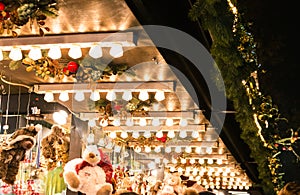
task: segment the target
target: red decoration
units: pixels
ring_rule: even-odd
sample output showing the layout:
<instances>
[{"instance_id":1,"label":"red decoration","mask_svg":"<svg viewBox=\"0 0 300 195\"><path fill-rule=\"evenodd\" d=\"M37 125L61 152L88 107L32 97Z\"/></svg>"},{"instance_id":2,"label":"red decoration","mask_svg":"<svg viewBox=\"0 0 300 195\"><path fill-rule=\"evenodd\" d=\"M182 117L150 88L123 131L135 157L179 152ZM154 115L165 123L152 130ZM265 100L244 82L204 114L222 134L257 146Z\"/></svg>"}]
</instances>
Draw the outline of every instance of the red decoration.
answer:
<instances>
[{"instance_id":1,"label":"red decoration","mask_svg":"<svg viewBox=\"0 0 300 195\"><path fill-rule=\"evenodd\" d=\"M76 73L79 67L79 66L76 62L72 61L70 61L67 65L67 70L71 73Z\"/></svg>"},{"instance_id":2,"label":"red decoration","mask_svg":"<svg viewBox=\"0 0 300 195\"><path fill-rule=\"evenodd\" d=\"M0 11L3 11L5 9L5 5L1 2L0 3Z\"/></svg>"},{"instance_id":3,"label":"red decoration","mask_svg":"<svg viewBox=\"0 0 300 195\"><path fill-rule=\"evenodd\" d=\"M167 133L166 135L164 132L163 137L160 138L156 137L157 140L163 142L164 144L167 140Z\"/></svg>"}]
</instances>

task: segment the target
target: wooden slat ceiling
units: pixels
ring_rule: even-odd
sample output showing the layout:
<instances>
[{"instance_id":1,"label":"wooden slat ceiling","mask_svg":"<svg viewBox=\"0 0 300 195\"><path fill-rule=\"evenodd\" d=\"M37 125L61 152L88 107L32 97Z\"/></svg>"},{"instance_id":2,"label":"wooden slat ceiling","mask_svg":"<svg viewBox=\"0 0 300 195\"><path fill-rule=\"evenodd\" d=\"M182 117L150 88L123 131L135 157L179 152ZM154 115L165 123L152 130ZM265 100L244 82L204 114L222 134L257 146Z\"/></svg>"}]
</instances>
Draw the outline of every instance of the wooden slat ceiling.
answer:
<instances>
[{"instance_id":1,"label":"wooden slat ceiling","mask_svg":"<svg viewBox=\"0 0 300 195\"><path fill-rule=\"evenodd\" d=\"M66 35L76 33L101 32L113 32L123 30L140 25L136 18L123 0L91 0L87 3L79 0L61 0L60 5L59 17L52 19L50 17L46 24L52 31L45 35L45 39L51 35L62 34ZM176 93L167 94L167 100L164 101L161 111L184 111L197 110L201 109L197 105L165 61L155 46L151 47L134 48L125 52L123 57L111 60L116 64L124 63L131 67L133 67L137 76L132 79L138 81L146 81L150 80L154 81L163 80L175 80L177 84ZM0 62L2 75L8 80L12 82L25 84L29 86L38 83L47 83L47 82L35 76L33 72L28 73L23 66L16 70L9 70L8 65L9 61ZM215 146L223 149L223 153L227 159L225 165L233 165L234 169L239 171L238 174L244 177L244 172L240 169L237 163L219 137L208 141L215 141ZM67 107L75 113L86 112L91 112L86 102L78 103L72 99L66 102L57 101ZM21 29L20 38L23 36L36 36L38 32L36 28L30 29L28 25ZM146 36L138 36L137 44L152 41ZM183 143L190 145L195 143L188 139ZM121 77L117 81L125 81L129 78ZM198 141L196 145L200 145L207 140ZM7 38L6 34L0 37L0 45L1 43L1 38ZM130 140L130 144L136 144L134 140ZM218 154L218 150L215 150L212 155ZM151 159L155 159L157 155L151 156L150 154ZM17 89L11 93L18 93ZM3 83L4 87L7 88L7 84ZM208 124L208 119L203 120ZM204 139L211 136L203 136ZM249 180L246 176L244 179ZM26 93L26 89L22 92ZM209 167L213 165L205 165Z\"/></svg>"}]
</instances>

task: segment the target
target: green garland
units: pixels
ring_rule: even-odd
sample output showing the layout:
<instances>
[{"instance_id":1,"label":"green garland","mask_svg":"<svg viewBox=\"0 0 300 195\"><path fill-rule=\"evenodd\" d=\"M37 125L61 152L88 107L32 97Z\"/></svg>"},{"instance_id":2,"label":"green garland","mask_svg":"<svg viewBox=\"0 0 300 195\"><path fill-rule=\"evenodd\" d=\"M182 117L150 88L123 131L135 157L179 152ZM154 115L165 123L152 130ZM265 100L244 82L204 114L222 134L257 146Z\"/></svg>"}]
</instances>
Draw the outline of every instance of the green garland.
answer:
<instances>
[{"instance_id":1,"label":"green garland","mask_svg":"<svg viewBox=\"0 0 300 195\"><path fill-rule=\"evenodd\" d=\"M23 26L29 23L31 26L35 21L39 28L39 32L40 36L43 36L45 31L50 31L49 27L45 26L45 21L48 16L53 17L58 16L58 11L57 0L0 0L0 34L4 34L5 32L9 35L16 37L18 36L18 30Z\"/></svg>"},{"instance_id":2,"label":"green garland","mask_svg":"<svg viewBox=\"0 0 300 195\"><path fill-rule=\"evenodd\" d=\"M226 89L226 93L228 98L233 101L236 112L237 110L236 119L240 124L242 131L241 137L249 146L251 150L251 157L256 160L258 167L259 177L262 181L261 185L266 194L274 194L284 186L283 173L280 172L281 164L279 155L282 150L291 150L299 160L299 156L295 151L293 146L298 139L298 132L288 131L288 128L282 130L282 126L287 128L288 124L280 125L288 121L280 116L277 106L272 101L271 97L265 96L260 92L257 75L263 71L257 63L256 46L254 39L250 32L248 24L242 21L241 14L240 16L228 1L214 0L197 0L190 11L189 15L193 21L199 19L204 28L209 31L213 41L211 48L211 53L219 68L222 74ZM287 134L287 132L292 132L292 134Z\"/></svg>"}]
</instances>

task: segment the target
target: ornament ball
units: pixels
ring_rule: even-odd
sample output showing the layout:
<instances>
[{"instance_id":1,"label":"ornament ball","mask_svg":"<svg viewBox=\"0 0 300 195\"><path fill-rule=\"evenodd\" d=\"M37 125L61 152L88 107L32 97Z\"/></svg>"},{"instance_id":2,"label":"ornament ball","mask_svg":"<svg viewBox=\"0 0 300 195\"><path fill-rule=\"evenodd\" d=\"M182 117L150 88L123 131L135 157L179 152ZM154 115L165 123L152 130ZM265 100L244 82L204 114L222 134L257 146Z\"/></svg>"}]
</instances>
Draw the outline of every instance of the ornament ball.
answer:
<instances>
[{"instance_id":1,"label":"ornament ball","mask_svg":"<svg viewBox=\"0 0 300 195\"><path fill-rule=\"evenodd\" d=\"M5 7L5 6L1 1L0 3L0 11L4 11Z\"/></svg>"},{"instance_id":2,"label":"ornament ball","mask_svg":"<svg viewBox=\"0 0 300 195\"><path fill-rule=\"evenodd\" d=\"M76 73L78 69L79 65L75 62L74 61L70 61L67 65L67 71L68 69L70 73Z\"/></svg>"}]
</instances>

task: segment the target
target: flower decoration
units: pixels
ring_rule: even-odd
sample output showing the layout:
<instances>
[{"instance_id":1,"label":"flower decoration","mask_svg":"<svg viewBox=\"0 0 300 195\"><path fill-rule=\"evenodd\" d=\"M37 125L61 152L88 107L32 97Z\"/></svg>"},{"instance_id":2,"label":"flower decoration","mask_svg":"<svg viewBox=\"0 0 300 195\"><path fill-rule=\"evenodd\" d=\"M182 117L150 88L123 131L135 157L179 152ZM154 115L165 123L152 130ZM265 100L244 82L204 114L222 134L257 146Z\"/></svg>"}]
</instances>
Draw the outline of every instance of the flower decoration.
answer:
<instances>
[{"instance_id":1,"label":"flower decoration","mask_svg":"<svg viewBox=\"0 0 300 195\"><path fill-rule=\"evenodd\" d=\"M40 1L34 0L0 0L0 34L3 34L5 32L10 35L10 34L14 37L18 36L17 30L23 26L29 23L31 26L35 21L39 28L39 33L42 37L44 35L44 31L50 31L50 29L45 25L45 21L48 16L53 17L58 16L58 11L57 0L38 0Z\"/></svg>"},{"instance_id":2,"label":"flower decoration","mask_svg":"<svg viewBox=\"0 0 300 195\"><path fill-rule=\"evenodd\" d=\"M58 78L60 81L66 74L67 76L68 72L64 71L64 66L61 64L56 60L52 60L51 58L47 57L42 57L41 59L37 60L33 60L29 58L25 58L22 60L22 64L26 66L27 66L26 69L27 72L35 71L36 75L37 76L44 79L44 80L48 80L50 78Z\"/></svg>"}]
</instances>

